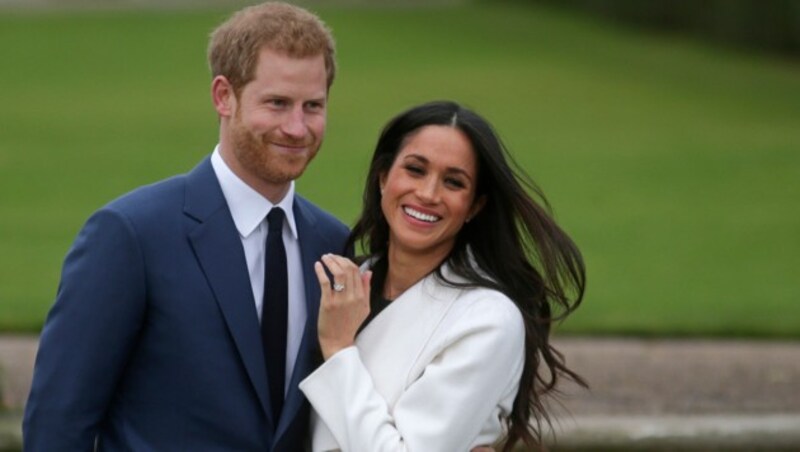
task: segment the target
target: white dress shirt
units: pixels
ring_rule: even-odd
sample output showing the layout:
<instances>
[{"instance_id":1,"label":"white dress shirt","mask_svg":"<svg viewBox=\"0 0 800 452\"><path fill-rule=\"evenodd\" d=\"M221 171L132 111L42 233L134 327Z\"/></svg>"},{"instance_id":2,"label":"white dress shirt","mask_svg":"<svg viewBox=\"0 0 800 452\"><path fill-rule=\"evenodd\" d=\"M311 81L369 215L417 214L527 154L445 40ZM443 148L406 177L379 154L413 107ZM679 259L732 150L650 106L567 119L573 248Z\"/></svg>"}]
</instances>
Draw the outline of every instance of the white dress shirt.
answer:
<instances>
[{"instance_id":1,"label":"white dress shirt","mask_svg":"<svg viewBox=\"0 0 800 452\"><path fill-rule=\"evenodd\" d=\"M301 255L293 209L294 191L294 182L290 182L290 187L285 197L276 206L244 182L228 167L221 156L217 145L211 157L211 163L240 236L246 259L257 315L261 318L263 299L265 263L265 248L268 231L266 216L273 207L281 207L285 213L285 222L282 229L282 236L286 252L288 283L288 305L285 392L288 388L300 345L307 317L304 282L301 261Z\"/></svg>"}]
</instances>

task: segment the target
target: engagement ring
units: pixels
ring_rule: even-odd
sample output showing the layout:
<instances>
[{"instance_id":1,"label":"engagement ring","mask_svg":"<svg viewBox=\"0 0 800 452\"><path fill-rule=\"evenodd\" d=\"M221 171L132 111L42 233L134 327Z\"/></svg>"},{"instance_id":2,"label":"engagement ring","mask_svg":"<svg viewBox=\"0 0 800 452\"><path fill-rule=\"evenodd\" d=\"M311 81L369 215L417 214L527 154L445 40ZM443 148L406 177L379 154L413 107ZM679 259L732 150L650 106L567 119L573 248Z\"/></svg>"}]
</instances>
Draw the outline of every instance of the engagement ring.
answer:
<instances>
[{"instance_id":1,"label":"engagement ring","mask_svg":"<svg viewBox=\"0 0 800 452\"><path fill-rule=\"evenodd\" d=\"M338 283L334 283L333 286L333 290L336 292L340 292L344 291L346 285Z\"/></svg>"}]
</instances>

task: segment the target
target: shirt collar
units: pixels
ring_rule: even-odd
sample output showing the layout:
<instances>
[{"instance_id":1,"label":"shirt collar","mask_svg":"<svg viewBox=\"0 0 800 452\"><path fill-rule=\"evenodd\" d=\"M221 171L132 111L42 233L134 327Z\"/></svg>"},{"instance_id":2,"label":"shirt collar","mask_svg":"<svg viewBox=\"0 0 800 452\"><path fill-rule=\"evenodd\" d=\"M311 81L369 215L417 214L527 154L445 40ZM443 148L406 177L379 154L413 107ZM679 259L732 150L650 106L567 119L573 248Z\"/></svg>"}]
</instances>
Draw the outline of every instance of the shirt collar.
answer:
<instances>
[{"instance_id":1,"label":"shirt collar","mask_svg":"<svg viewBox=\"0 0 800 452\"><path fill-rule=\"evenodd\" d=\"M239 178L229 167L220 155L219 146L217 144L211 157L211 163L231 213L235 225L240 235L246 239L264 220L266 216L273 207L281 207L286 215L286 220L293 238L297 240L297 231L293 209L295 186L294 181L290 182L289 190L280 202L274 205L268 200Z\"/></svg>"}]
</instances>

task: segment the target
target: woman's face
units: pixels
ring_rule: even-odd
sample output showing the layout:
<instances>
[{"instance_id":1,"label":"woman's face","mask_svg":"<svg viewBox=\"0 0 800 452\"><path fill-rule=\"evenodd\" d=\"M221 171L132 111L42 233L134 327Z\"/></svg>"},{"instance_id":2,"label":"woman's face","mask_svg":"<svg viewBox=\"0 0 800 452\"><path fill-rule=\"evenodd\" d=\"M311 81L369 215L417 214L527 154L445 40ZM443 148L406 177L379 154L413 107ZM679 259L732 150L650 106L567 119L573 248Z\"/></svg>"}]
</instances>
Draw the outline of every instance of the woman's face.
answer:
<instances>
[{"instance_id":1,"label":"woman's face","mask_svg":"<svg viewBox=\"0 0 800 452\"><path fill-rule=\"evenodd\" d=\"M421 128L406 139L388 172L380 177L381 207L390 229L389 252L399 251L424 255L428 258L441 260L448 255L454 244L457 235L467 219L475 215L483 205L484 199L475 200L478 168L475 153L466 135L456 127L433 125Z\"/></svg>"}]
</instances>

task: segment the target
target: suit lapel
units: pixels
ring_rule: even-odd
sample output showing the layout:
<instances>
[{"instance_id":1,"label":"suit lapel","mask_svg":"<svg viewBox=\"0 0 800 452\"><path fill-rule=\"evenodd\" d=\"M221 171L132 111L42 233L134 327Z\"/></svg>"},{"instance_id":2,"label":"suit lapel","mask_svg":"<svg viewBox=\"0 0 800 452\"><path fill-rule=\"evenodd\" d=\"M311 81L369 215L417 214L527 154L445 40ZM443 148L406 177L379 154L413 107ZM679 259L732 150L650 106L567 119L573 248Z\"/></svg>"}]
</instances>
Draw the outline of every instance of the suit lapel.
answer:
<instances>
[{"instance_id":1,"label":"suit lapel","mask_svg":"<svg viewBox=\"0 0 800 452\"><path fill-rule=\"evenodd\" d=\"M263 356L259 324L241 241L209 160L205 159L194 171L189 174L187 180L185 213L199 223L189 232L189 238L197 258L210 285L251 382L267 418L271 419L266 383L266 371Z\"/></svg>"},{"instance_id":2,"label":"suit lapel","mask_svg":"<svg viewBox=\"0 0 800 452\"><path fill-rule=\"evenodd\" d=\"M320 294L319 284L314 269L314 264L325 250L324 245L324 239L316 228L314 214L304 207L302 198L296 196L293 208L297 227L301 254L307 314L307 319L294 369L292 375L279 425L275 435L278 439L289 426L303 404L305 398L298 388L299 382L307 376L321 361L321 355L319 349L317 335L317 322Z\"/></svg>"}]
</instances>

